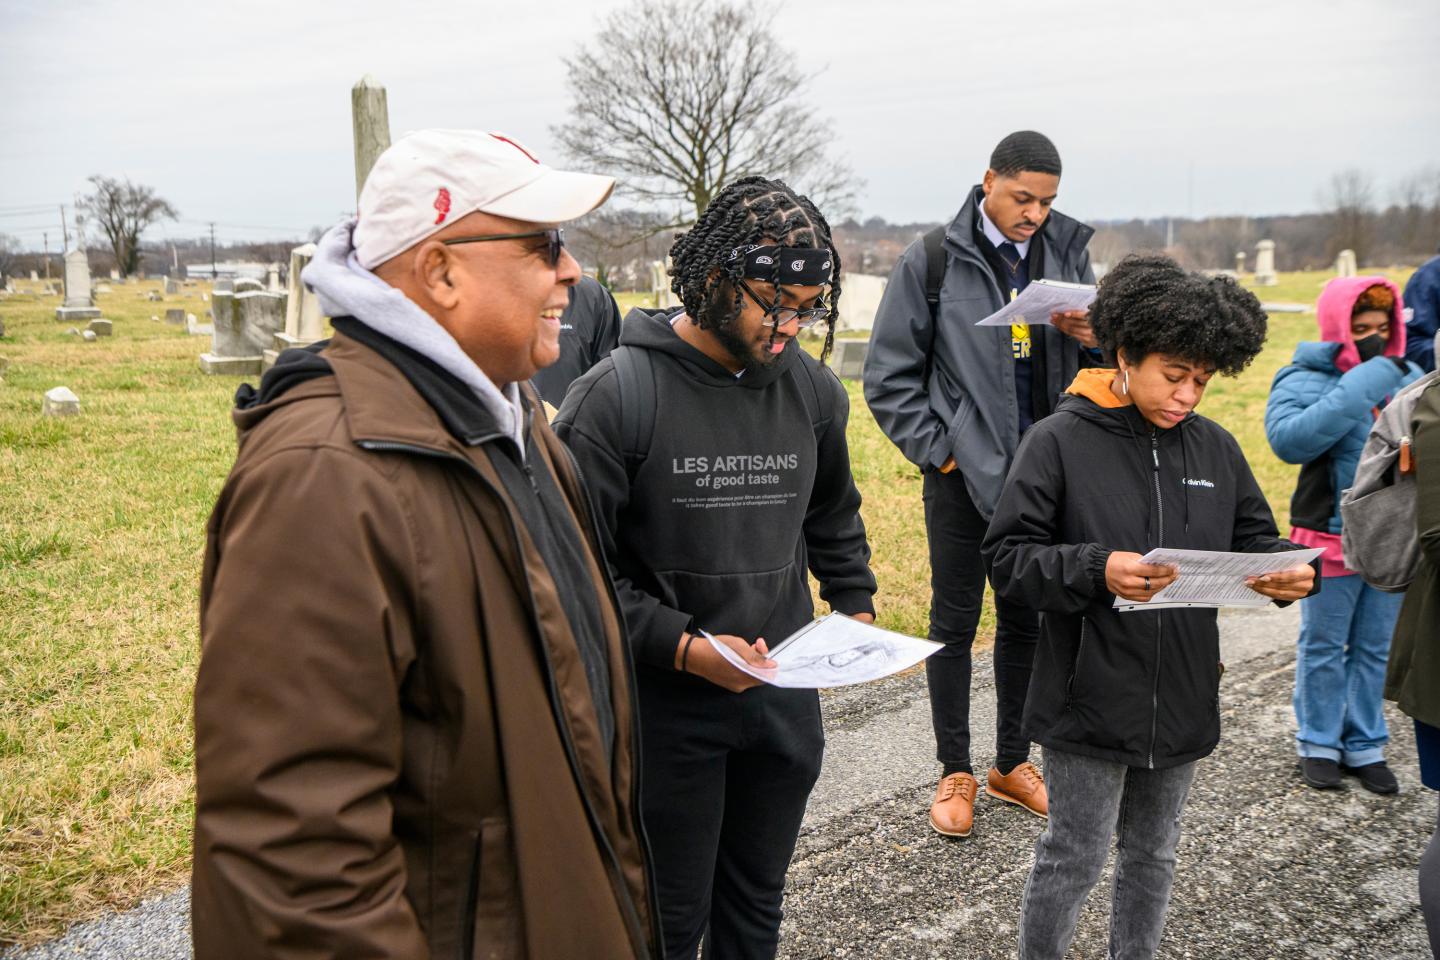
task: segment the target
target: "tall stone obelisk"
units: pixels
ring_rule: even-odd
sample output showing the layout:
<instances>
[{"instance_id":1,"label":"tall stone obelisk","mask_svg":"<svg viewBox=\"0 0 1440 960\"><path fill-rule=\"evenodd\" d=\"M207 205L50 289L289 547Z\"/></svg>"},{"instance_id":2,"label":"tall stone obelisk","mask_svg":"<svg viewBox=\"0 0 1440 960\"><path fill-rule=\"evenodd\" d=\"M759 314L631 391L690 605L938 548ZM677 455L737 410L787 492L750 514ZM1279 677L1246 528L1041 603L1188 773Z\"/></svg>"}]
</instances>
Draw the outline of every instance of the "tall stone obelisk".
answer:
<instances>
[{"instance_id":1,"label":"tall stone obelisk","mask_svg":"<svg viewBox=\"0 0 1440 960\"><path fill-rule=\"evenodd\" d=\"M391 144L386 90L368 73L352 87L352 113L355 163L355 180L357 201L370 170L379 156Z\"/></svg>"}]
</instances>

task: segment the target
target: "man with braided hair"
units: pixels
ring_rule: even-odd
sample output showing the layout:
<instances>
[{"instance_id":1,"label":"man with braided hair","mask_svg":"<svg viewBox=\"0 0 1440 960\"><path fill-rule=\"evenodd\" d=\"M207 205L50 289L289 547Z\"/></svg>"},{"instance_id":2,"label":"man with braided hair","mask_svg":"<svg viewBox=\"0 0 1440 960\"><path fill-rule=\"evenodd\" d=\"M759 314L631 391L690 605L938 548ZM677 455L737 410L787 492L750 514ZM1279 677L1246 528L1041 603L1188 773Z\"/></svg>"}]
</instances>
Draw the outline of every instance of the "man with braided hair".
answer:
<instances>
[{"instance_id":1,"label":"man with braided hair","mask_svg":"<svg viewBox=\"0 0 1440 960\"><path fill-rule=\"evenodd\" d=\"M783 885L809 794L819 774L824 739L816 690L778 689L731 666L702 633L707 631L755 666L769 666L767 640L779 641L814 618L807 571L819 580L821 596L834 610L873 622L875 584L846 442L848 397L836 377L793 342L800 331L833 316L840 293L840 266L828 225L813 204L780 182L752 176L728 185L672 247L672 285L684 309L631 312L622 326L619 348L572 385L555 423L586 475L635 657L644 751L642 815L654 855L666 956L692 960L702 939L711 958L771 957L777 949Z\"/></svg>"},{"instance_id":2,"label":"man with braided hair","mask_svg":"<svg viewBox=\"0 0 1440 960\"><path fill-rule=\"evenodd\" d=\"M865 395L880 427L909 460L921 468L932 587L929 638L945 646L925 662L941 778L929 814L933 829L948 836L970 836L978 784L971 768L969 714L973 644L987 575L978 550L1023 433L1047 414L1081 367L1100 362L1085 311L1052 315L1050 325L975 326L1037 279L1094 283L1087 247L1093 229L1052 210L1062 169L1057 149L1043 134L1023 130L1005 137L992 152L989 168L950 224L911 245L896 264L876 315L864 373ZM1046 789L1038 769L1029 762L1030 743L1021 726L1038 632L1036 612L999 597L993 664L997 702L997 747L985 792L1044 817L1049 816Z\"/></svg>"}]
</instances>

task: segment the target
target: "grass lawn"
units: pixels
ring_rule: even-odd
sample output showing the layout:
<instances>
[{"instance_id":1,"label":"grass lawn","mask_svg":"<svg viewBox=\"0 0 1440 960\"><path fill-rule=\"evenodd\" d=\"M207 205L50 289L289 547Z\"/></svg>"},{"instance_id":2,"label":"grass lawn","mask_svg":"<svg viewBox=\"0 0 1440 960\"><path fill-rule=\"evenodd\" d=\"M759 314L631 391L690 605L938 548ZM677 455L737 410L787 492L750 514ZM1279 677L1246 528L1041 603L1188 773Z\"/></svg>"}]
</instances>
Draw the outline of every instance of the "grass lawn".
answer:
<instances>
[{"instance_id":1,"label":"grass lawn","mask_svg":"<svg viewBox=\"0 0 1440 960\"><path fill-rule=\"evenodd\" d=\"M191 787L190 695L198 653L197 590L206 518L234 457L234 433L227 411L240 378L204 377L196 359L210 343L150 318L176 306L203 317L202 286L157 304L143 299L159 282L116 284L97 298L115 336L87 344L53 319L60 298L31 292L39 287L21 281L19 294L0 298L0 354L11 361L0 391L0 941L34 942L101 908L128 906L146 892L183 882L188 871ZM928 614L928 574L918 472L899 456L870 418L858 383L851 383L850 445L880 585L881 624L923 636ZM1269 382L1300 340L1315 336L1313 314L1275 314L1266 351L1238 379L1214 381L1201 410L1237 434L1283 527L1296 469L1277 462L1264 443L1262 419ZM1312 304L1329 273L1283 274L1280 286L1260 290L1263 300ZM83 407L78 417L41 418L41 395L58 384L74 389ZM622 294L622 309L649 299ZM981 631L989 634L993 617L987 608Z\"/></svg>"}]
</instances>

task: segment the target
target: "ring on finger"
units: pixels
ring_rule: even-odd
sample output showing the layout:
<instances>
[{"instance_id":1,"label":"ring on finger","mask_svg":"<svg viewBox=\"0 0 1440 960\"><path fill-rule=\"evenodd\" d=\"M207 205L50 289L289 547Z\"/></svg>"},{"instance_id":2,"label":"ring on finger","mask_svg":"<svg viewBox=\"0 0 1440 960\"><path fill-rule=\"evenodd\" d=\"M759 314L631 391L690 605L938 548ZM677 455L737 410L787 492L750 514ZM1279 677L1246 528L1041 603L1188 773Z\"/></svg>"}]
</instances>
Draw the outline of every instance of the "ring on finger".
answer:
<instances>
[{"instance_id":1,"label":"ring on finger","mask_svg":"<svg viewBox=\"0 0 1440 960\"><path fill-rule=\"evenodd\" d=\"M1143 578L1144 580L1144 589L1147 593L1151 591L1151 582L1149 576Z\"/></svg>"}]
</instances>

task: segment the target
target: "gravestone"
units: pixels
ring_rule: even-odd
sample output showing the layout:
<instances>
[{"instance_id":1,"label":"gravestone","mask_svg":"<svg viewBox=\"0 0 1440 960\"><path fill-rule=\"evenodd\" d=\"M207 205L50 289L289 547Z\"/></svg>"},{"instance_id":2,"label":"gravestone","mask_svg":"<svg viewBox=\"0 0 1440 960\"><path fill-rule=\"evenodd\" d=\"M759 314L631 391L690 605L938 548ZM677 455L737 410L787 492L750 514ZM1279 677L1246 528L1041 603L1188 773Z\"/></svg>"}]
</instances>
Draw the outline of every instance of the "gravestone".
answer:
<instances>
[{"instance_id":1,"label":"gravestone","mask_svg":"<svg viewBox=\"0 0 1440 960\"><path fill-rule=\"evenodd\" d=\"M56 320L61 321L86 320L101 317L101 311L96 308L93 297L89 267L85 252L79 248L68 251L64 256L64 275L65 297L63 304L56 311Z\"/></svg>"},{"instance_id":2,"label":"gravestone","mask_svg":"<svg viewBox=\"0 0 1440 960\"><path fill-rule=\"evenodd\" d=\"M146 299L150 302L160 302L164 299L159 292L154 290L147 292Z\"/></svg>"},{"instance_id":3,"label":"gravestone","mask_svg":"<svg viewBox=\"0 0 1440 960\"><path fill-rule=\"evenodd\" d=\"M235 278L232 289L235 294L254 291L261 291L265 288L260 281L252 278Z\"/></svg>"},{"instance_id":4,"label":"gravestone","mask_svg":"<svg viewBox=\"0 0 1440 960\"><path fill-rule=\"evenodd\" d=\"M1340 250L1335 265L1335 272L1338 277L1353 277L1359 274L1355 252L1350 249Z\"/></svg>"},{"instance_id":5,"label":"gravestone","mask_svg":"<svg viewBox=\"0 0 1440 960\"><path fill-rule=\"evenodd\" d=\"M181 285L179 281L172 277L167 277L164 282L164 293L167 295L178 295L181 291Z\"/></svg>"},{"instance_id":6,"label":"gravestone","mask_svg":"<svg viewBox=\"0 0 1440 960\"><path fill-rule=\"evenodd\" d=\"M1245 271L1246 252L1242 251L1237 251L1235 258L1235 273L1238 275L1243 275Z\"/></svg>"},{"instance_id":7,"label":"gravestone","mask_svg":"<svg viewBox=\"0 0 1440 960\"><path fill-rule=\"evenodd\" d=\"M282 292L283 289L280 284L280 263L271 263L267 268L265 289L271 292Z\"/></svg>"},{"instance_id":8,"label":"gravestone","mask_svg":"<svg viewBox=\"0 0 1440 960\"><path fill-rule=\"evenodd\" d=\"M112 292L112 290L110 286L104 283L95 285L94 292L98 294L108 294Z\"/></svg>"},{"instance_id":9,"label":"gravestone","mask_svg":"<svg viewBox=\"0 0 1440 960\"><path fill-rule=\"evenodd\" d=\"M96 319L90 321L87 327L87 332L91 332L98 337L110 337L113 333L113 325L111 321L106 319Z\"/></svg>"},{"instance_id":10,"label":"gravestone","mask_svg":"<svg viewBox=\"0 0 1440 960\"><path fill-rule=\"evenodd\" d=\"M93 330L87 329L80 332L82 339L87 342L93 342L97 340L98 334Z\"/></svg>"},{"instance_id":11,"label":"gravestone","mask_svg":"<svg viewBox=\"0 0 1440 960\"><path fill-rule=\"evenodd\" d=\"M116 269L111 269L109 272L109 276L110 280L115 281L120 280L120 272Z\"/></svg>"},{"instance_id":12,"label":"gravestone","mask_svg":"<svg viewBox=\"0 0 1440 960\"><path fill-rule=\"evenodd\" d=\"M202 302L208 303L210 300L210 294L206 293L202 293Z\"/></svg>"},{"instance_id":13,"label":"gravestone","mask_svg":"<svg viewBox=\"0 0 1440 960\"><path fill-rule=\"evenodd\" d=\"M213 299L214 330L211 351L200 356L201 370L208 374L260 374L263 352L284 324L285 297L264 291L244 291L231 294L217 293Z\"/></svg>"},{"instance_id":14,"label":"gravestone","mask_svg":"<svg viewBox=\"0 0 1440 960\"><path fill-rule=\"evenodd\" d=\"M656 309L667 309L679 305L679 301L671 288L666 261L653 261L650 266L650 284Z\"/></svg>"},{"instance_id":15,"label":"gravestone","mask_svg":"<svg viewBox=\"0 0 1440 960\"><path fill-rule=\"evenodd\" d=\"M844 294L841 311L837 317L832 317L830 321L837 331L871 330L888 281L884 276L847 273L843 279Z\"/></svg>"},{"instance_id":16,"label":"gravestone","mask_svg":"<svg viewBox=\"0 0 1440 960\"><path fill-rule=\"evenodd\" d=\"M1274 241L1266 239L1258 242L1254 278L1255 284L1261 286L1272 286L1278 284L1278 278L1275 268L1274 256L1275 246Z\"/></svg>"},{"instance_id":17,"label":"gravestone","mask_svg":"<svg viewBox=\"0 0 1440 960\"><path fill-rule=\"evenodd\" d=\"M79 399L68 387L60 386L51 389L45 393L42 403L42 415L53 416L74 415L80 413L80 404Z\"/></svg>"},{"instance_id":18,"label":"gravestone","mask_svg":"<svg viewBox=\"0 0 1440 960\"><path fill-rule=\"evenodd\" d=\"M388 111L386 89L367 73L352 89L352 116L356 196L358 200L365 181L376 160L391 143L388 120Z\"/></svg>"},{"instance_id":19,"label":"gravestone","mask_svg":"<svg viewBox=\"0 0 1440 960\"><path fill-rule=\"evenodd\" d=\"M37 271L31 269L29 278L31 282L38 282L39 279Z\"/></svg>"},{"instance_id":20,"label":"gravestone","mask_svg":"<svg viewBox=\"0 0 1440 960\"><path fill-rule=\"evenodd\" d=\"M829 364L839 378L860 380L863 374L863 368L870 343L868 339L842 339L834 341L834 355Z\"/></svg>"},{"instance_id":21,"label":"gravestone","mask_svg":"<svg viewBox=\"0 0 1440 960\"><path fill-rule=\"evenodd\" d=\"M210 323L204 324L199 323L194 314L187 314L186 319L186 326L187 334L194 336L214 336L214 325Z\"/></svg>"},{"instance_id":22,"label":"gravestone","mask_svg":"<svg viewBox=\"0 0 1440 960\"><path fill-rule=\"evenodd\" d=\"M318 296L307 288L302 281L301 274L315 254L316 246L312 242L292 249L289 267L285 327L283 331L276 334L271 345L263 354L262 369L267 370L274 364L280 352L286 349L304 347L324 337L323 321Z\"/></svg>"},{"instance_id":23,"label":"gravestone","mask_svg":"<svg viewBox=\"0 0 1440 960\"><path fill-rule=\"evenodd\" d=\"M185 325L186 319L186 311L182 308L168 308L165 313L165 320L167 324L181 326Z\"/></svg>"}]
</instances>

